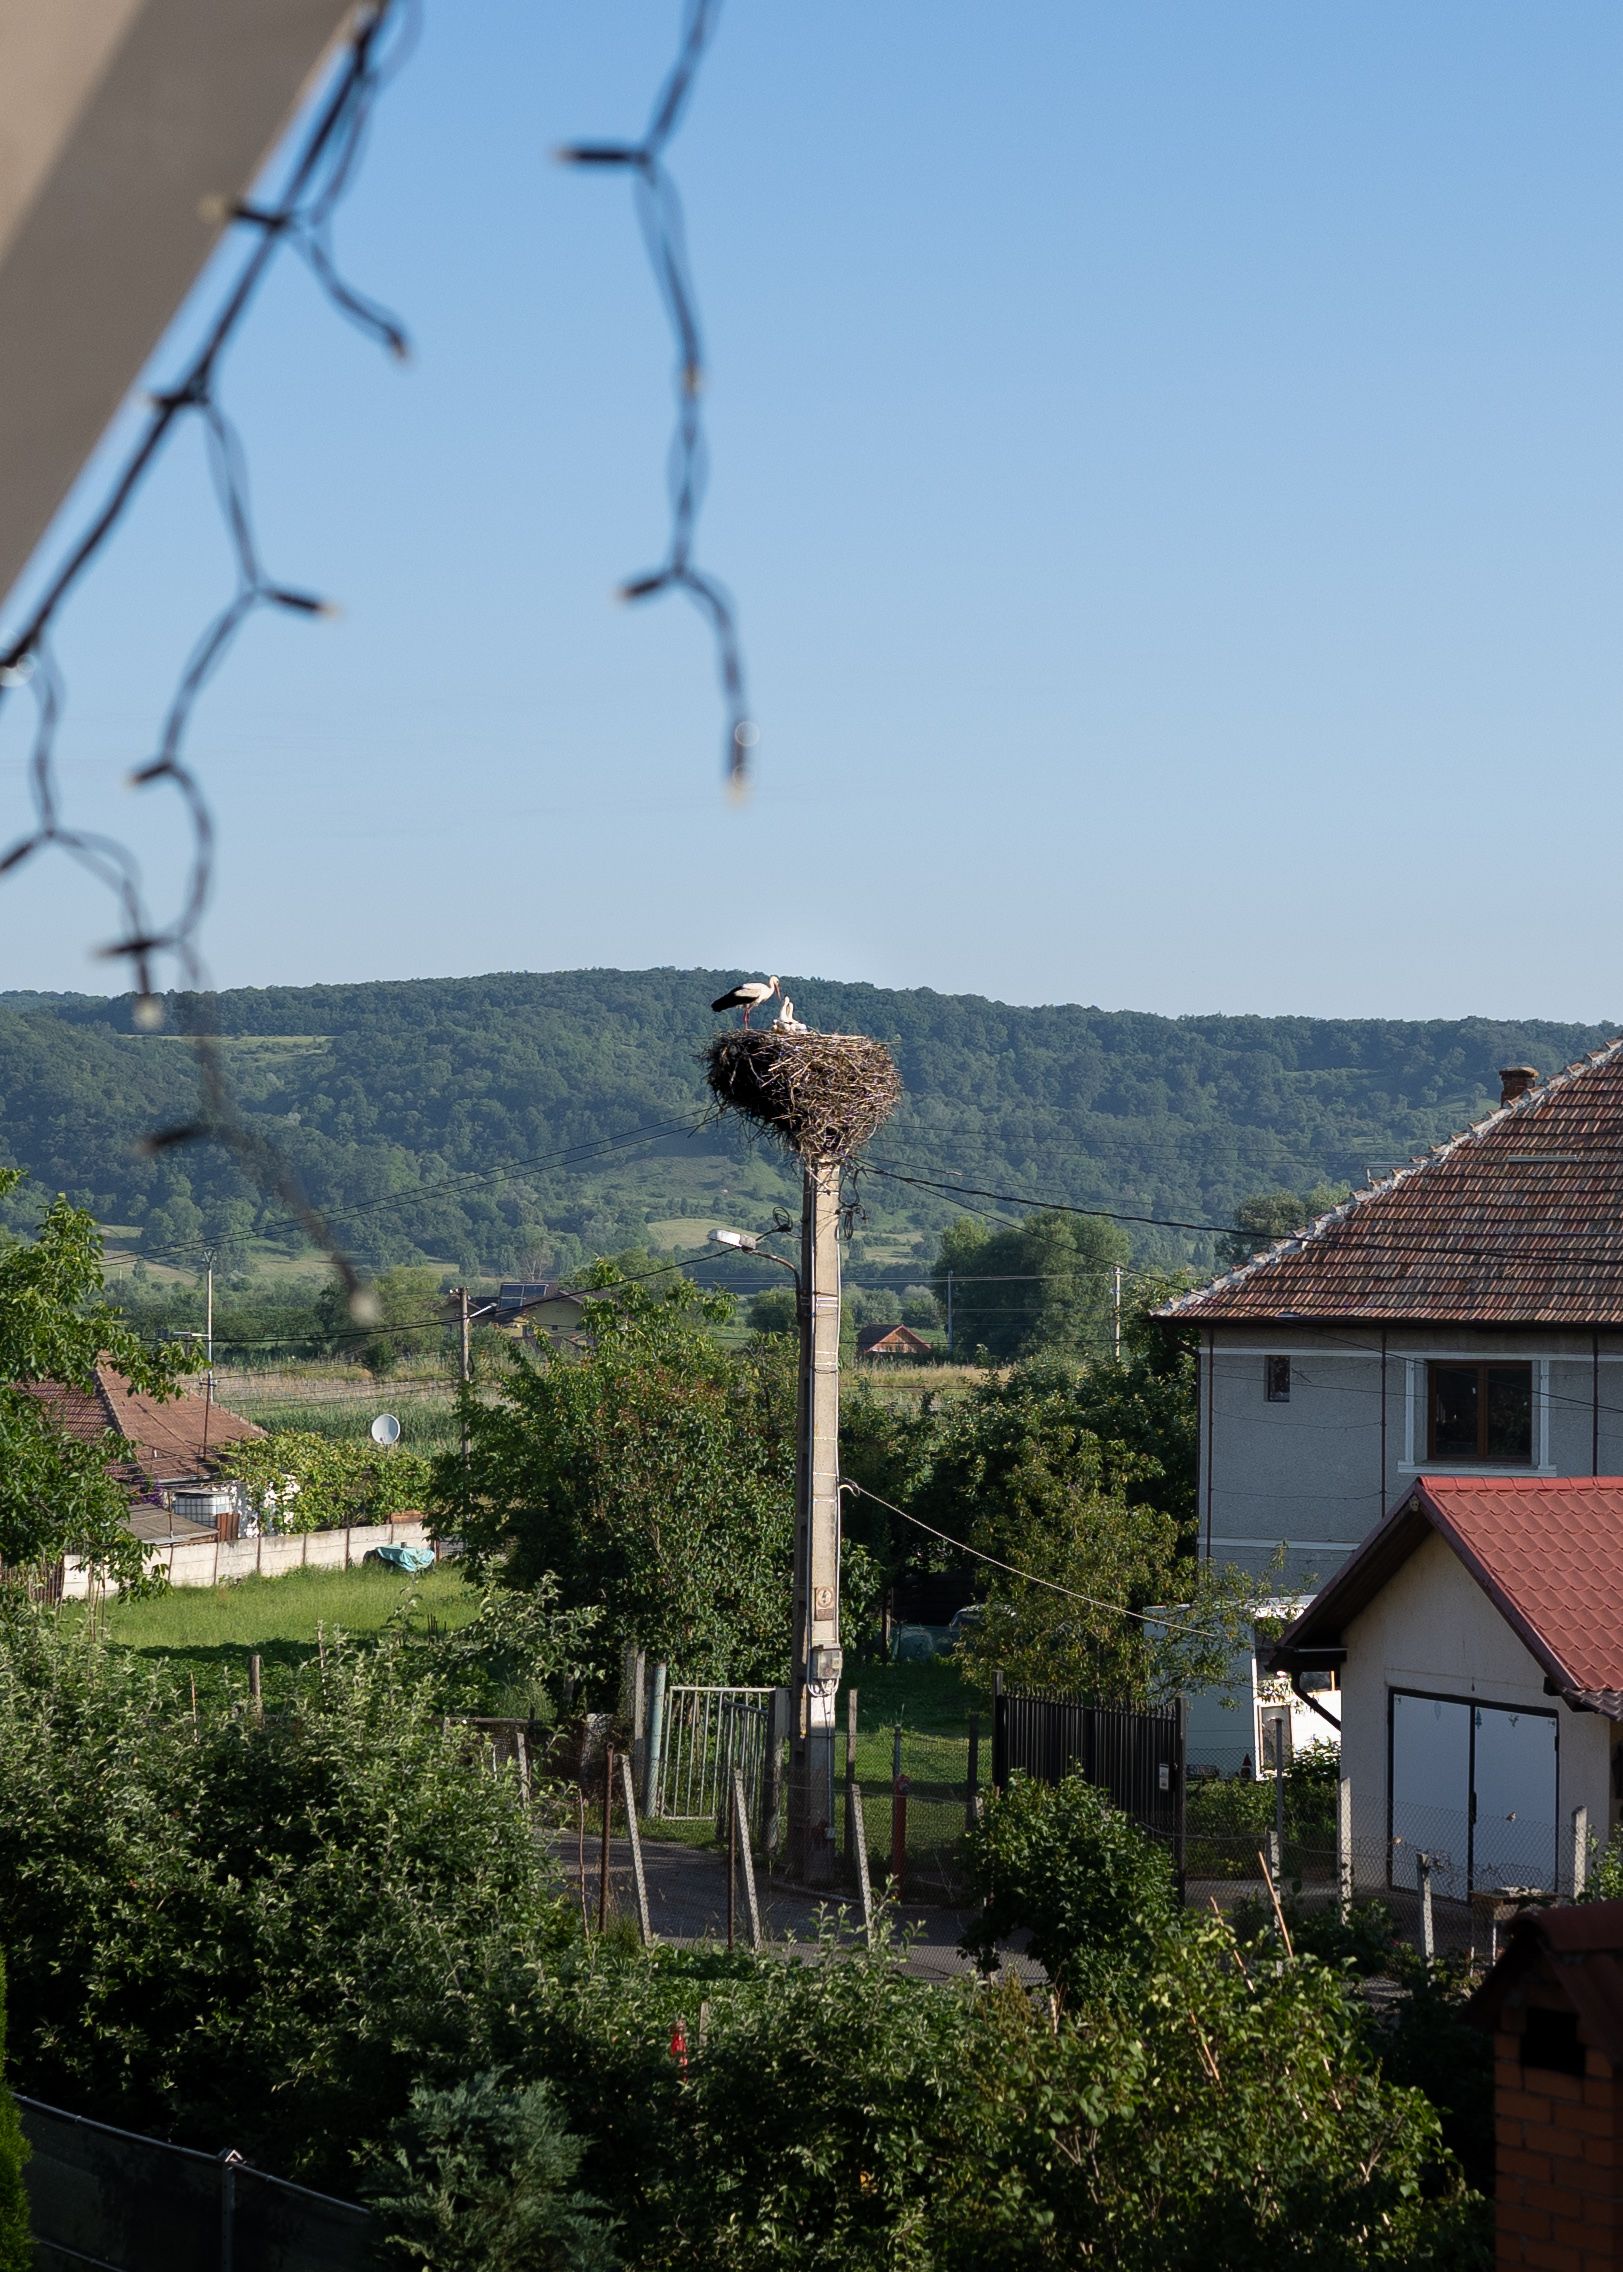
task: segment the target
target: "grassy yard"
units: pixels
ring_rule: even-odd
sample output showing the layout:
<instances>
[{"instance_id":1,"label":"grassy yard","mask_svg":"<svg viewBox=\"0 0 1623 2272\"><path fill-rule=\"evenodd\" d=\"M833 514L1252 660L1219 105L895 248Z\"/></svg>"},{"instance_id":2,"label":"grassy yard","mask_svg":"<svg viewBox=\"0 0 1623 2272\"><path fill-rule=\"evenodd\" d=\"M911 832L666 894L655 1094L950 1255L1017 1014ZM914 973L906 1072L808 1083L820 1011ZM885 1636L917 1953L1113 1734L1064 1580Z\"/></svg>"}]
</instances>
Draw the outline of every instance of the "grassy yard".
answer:
<instances>
[{"instance_id":1,"label":"grassy yard","mask_svg":"<svg viewBox=\"0 0 1623 2272\"><path fill-rule=\"evenodd\" d=\"M251 1578L216 1588L176 1588L151 1600L113 1600L103 1612L110 1640L142 1655L169 1660L204 1693L245 1694L250 1654L260 1653L267 1697L316 1651L319 1631L374 1635L408 1599L445 1628L464 1624L476 1613L479 1597L453 1566L442 1565L416 1578L374 1565L343 1571L297 1571L275 1578Z\"/></svg>"}]
</instances>

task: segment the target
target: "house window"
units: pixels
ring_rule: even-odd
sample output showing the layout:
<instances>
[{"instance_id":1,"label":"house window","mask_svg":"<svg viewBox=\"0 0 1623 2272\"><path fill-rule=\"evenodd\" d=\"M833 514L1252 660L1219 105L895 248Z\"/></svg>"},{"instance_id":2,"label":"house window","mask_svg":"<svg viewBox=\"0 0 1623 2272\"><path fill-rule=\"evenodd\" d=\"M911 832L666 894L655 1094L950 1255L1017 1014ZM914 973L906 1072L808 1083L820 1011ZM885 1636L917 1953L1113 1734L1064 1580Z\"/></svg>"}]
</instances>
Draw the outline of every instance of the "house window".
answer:
<instances>
[{"instance_id":1,"label":"house window","mask_svg":"<svg viewBox=\"0 0 1623 2272\"><path fill-rule=\"evenodd\" d=\"M1480 1364L1432 1363L1429 1367L1429 1456L1432 1460L1530 1466L1533 1459L1533 1397L1531 1364Z\"/></svg>"},{"instance_id":2,"label":"house window","mask_svg":"<svg viewBox=\"0 0 1623 2272\"><path fill-rule=\"evenodd\" d=\"M1266 1400L1272 1402L1288 1402L1291 1395L1291 1359L1287 1356L1267 1356L1264 1360L1264 1383Z\"/></svg>"}]
</instances>

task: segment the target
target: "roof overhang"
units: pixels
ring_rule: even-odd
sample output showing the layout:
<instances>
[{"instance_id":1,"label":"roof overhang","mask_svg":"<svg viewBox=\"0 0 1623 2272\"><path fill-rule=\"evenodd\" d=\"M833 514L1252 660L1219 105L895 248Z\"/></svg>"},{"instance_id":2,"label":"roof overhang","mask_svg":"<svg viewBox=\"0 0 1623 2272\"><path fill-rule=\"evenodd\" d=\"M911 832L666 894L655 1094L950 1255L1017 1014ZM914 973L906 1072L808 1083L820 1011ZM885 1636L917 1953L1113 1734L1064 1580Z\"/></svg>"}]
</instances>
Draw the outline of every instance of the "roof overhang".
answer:
<instances>
[{"instance_id":1,"label":"roof overhang","mask_svg":"<svg viewBox=\"0 0 1623 2272\"><path fill-rule=\"evenodd\" d=\"M1440 1535L1546 1675L1553 1690L1572 1707L1623 1719L1623 1692L1581 1689L1548 1637L1535 1627L1482 1561L1421 1476L1385 1520L1321 1590L1296 1622L1283 1634L1270 1655L1271 1668L1287 1674L1332 1661L1319 1653L1331 1649L1345 1654L1345 1627L1379 1594L1430 1535Z\"/></svg>"}]
</instances>

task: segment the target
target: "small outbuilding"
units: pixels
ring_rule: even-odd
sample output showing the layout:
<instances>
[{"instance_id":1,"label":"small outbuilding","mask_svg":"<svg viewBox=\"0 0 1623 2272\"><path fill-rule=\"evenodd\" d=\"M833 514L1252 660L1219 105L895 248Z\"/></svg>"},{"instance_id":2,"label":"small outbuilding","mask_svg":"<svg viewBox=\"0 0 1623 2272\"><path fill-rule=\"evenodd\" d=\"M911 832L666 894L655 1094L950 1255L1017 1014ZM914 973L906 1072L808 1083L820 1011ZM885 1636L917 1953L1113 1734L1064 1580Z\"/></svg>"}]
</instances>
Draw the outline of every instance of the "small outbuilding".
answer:
<instances>
[{"instance_id":1,"label":"small outbuilding","mask_svg":"<svg viewBox=\"0 0 1623 2272\"><path fill-rule=\"evenodd\" d=\"M1469 2015L1494 2032L1496 2264L1500 2272L1623 2272L1623 1901L1529 1911L1514 1922L1506 1951L1472 2000Z\"/></svg>"},{"instance_id":2,"label":"small outbuilding","mask_svg":"<svg viewBox=\"0 0 1623 2272\"><path fill-rule=\"evenodd\" d=\"M1350 1824L1350 1873L1357 1892L1414 1887L1425 1855L1436 1894L1459 1899L1512 1889L1571 1893L1581 1880L1590 1841L1605 1842L1616 1818L1623 1696L1623 1479L1426 1475L1323 1588L1280 1640L1272 1661L1302 1686L1306 1674L1333 1668L1340 1684L1343 1823Z\"/></svg>"}]
</instances>

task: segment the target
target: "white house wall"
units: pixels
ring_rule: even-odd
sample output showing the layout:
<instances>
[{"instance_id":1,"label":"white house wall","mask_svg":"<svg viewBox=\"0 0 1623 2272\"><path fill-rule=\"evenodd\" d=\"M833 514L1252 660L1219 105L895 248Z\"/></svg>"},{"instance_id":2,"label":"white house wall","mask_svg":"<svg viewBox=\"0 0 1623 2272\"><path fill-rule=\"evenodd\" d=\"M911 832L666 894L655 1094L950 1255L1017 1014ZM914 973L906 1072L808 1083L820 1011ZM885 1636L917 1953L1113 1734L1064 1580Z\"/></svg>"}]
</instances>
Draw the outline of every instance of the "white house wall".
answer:
<instances>
[{"instance_id":1,"label":"white house wall","mask_svg":"<svg viewBox=\"0 0 1623 2272\"><path fill-rule=\"evenodd\" d=\"M1610 1832L1612 1723L1593 1713L1574 1711L1546 1693L1543 1670L1444 1541L1434 1535L1423 1544L1343 1634L1348 1654L1342 1672L1342 1774L1351 1792L1354 1883L1359 1892L1378 1893L1388 1884L1389 1696L1393 1688L1476 1703L1557 1714L1560 1891L1570 1891L1570 1828L1574 1808L1584 1806L1593 1837L1602 1842Z\"/></svg>"},{"instance_id":2,"label":"white house wall","mask_svg":"<svg viewBox=\"0 0 1623 2272\"><path fill-rule=\"evenodd\" d=\"M1201 1340L1200 1516L1203 1551L1212 1559L1262 1571L1284 1545L1280 1590L1309 1590L1325 1580L1397 1503L1416 1473L1623 1474L1623 1342L1603 1336L1598 1356L1587 1334L1494 1334L1458 1329L1388 1329L1384 1346L1379 1328L1298 1326L1217 1329ZM1446 1357L1532 1362L1534 1368L1534 1465L1508 1471L1433 1462L1426 1459L1426 1362ZM1291 1361L1291 1399L1271 1404L1264 1394L1264 1358L1287 1355Z\"/></svg>"}]
</instances>

